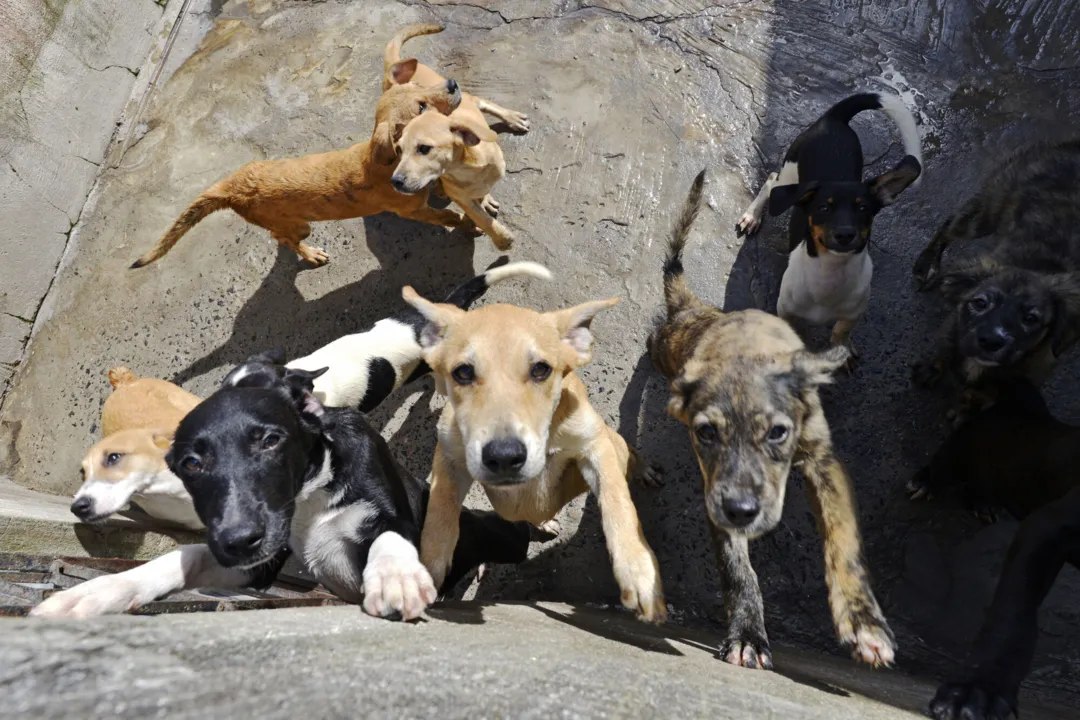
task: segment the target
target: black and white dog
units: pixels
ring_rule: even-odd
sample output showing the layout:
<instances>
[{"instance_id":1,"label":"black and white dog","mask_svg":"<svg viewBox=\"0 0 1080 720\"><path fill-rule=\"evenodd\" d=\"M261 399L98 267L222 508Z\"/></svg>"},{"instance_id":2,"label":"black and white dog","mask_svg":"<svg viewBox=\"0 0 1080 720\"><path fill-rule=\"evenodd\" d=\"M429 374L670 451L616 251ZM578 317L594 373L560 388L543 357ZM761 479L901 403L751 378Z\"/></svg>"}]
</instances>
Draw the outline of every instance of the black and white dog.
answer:
<instances>
[{"instance_id":1,"label":"black and white dog","mask_svg":"<svg viewBox=\"0 0 1080 720\"><path fill-rule=\"evenodd\" d=\"M833 324L832 344L846 346L857 357L849 333L865 312L869 302L872 262L866 249L874 216L919 178L922 170L920 139L913 115L897 96L862 92L837 103L798 136L787 151L780 173L770 173L764 186L736 225L737 235L753 235L760 225L767 202L774 217L793 207L789 225L789 262L781 282L776 313L785 320L797 318L816 324ZM858 136L848 123L855 115L866 110L881 110L897 124L903 140L905 156L893 169L869 181L863 181L864 156Z\"/></svg>"},{"instance_id":2,"label":"black and white dog","mask_svg":"<svg viewBox=\"0 0 1080 720\"><path fill-rule=\"evenodd\" d=\"M48 598L30 613L42 617L85 617L125 611L177 590L204 587L232 588L269 585L291 553L296 553L319 581L344 600L361 604L372 615L416 618L436 597L436 588L417 554L427 499L426 487L398 466L385 441L360 412L352 408L326 409L313 397L313 381L325 371L296 370L269 363L263 355L244 366L258 370L230 374L221 388L182 419L166 461L192 496L198 516L208 529L207 545L188 545L125 573L98 577ZM485 562L521 562L527 557L529 525L506 521L491 513L464 512L461 517L462 538L443 588L449 589L471 569Z\"/></svg>"}]
</instances>

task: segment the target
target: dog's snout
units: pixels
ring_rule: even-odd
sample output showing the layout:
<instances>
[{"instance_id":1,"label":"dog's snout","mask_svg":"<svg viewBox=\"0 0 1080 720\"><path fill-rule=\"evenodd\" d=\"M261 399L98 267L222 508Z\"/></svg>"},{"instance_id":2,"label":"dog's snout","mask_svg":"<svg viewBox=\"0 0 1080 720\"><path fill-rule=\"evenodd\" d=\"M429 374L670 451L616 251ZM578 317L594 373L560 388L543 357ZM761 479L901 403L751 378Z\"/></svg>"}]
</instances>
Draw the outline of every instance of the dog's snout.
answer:
<instances>
[{"instance_id":1,"label":"dog's snout","mask_svg":"<svg viewBox=\"0 0 1080 720\"><path fill-rule=\"evenodd\" d=\"M749 496L725 497L722 503L722 509L727 520L735 527L744 527L750 524L760 514L760 504L756 497Z\"/></svg>"},{"instance_id":2,"label":"dog's snout","mask_svg":"<svg viewBox=\"0 0 1080 720\"><path fill-rule=\"evenodd\" d=\"M846 246L850 245L855 241L856 233L853 228L837 228L834 232L834 237L837 243L842 246Z\"/></svg>"},{"instance_id":3,"label":"dog's snout","mask_svg":"<svg viewBox=\"0 0 1080 720\"><path fill-rule=\"evenodd\" d=\"M91 498L86 495L75 500L70 507L71 512L79 518L85 520L93 515L93 502Z\"/></svg>"},{"instance_id":4,"label":"dog's snout","mask_svg":"<svg viewBox=\"0 0 1080 720\"><path fill-rule=\"evenodd\" d=\"M222 549L229 556L235 558L244 558L250 556L259 550L265 538L265 529L262 525L248 524L220 531L219 540Z\"/></svg>"},{"instance_id":5,"label":"dog's snout","mask_svg":"<svg viewBox=\"0 0 1080 720\"><path fill-rule=\"evenodd\" d=\"M977 338L977 342L980 349L986 352L997 352L1004 348L1008 342L1008 338L1000 328L997 328L986 332L980 333Z\"/></svg>"},{"instance_id":6,"label":"dog's snout","mask_svg":"<svg viewBox=\"0 0 1080 720\"><path fill-rule=\"evenodd\" d=\"M453 79L448 79L446 82L446 89L449 94L456 94L459 88L457 82Z\"/></svg>"},{"instance_id":7,"label":"dog's snout","mask_svg":"<svg viewBox=\"0 0 1080 720\"><path fill-rule=\"evenodd\" d=\"M391 179L391 184L395 190L402 191L406 188L406 181L404 177L399 175L394 174Z\"/></svg>"},{"instance_id":8,"label":"dog's snout","mask_svg":"<svg viewBox=\"0 0 1080 720\"><path fill-rule=\"evenodd\" d=\"M486 469L495 474L506 475L518 473L525 464L527 457L527 448L521 440L511 437L504 437L491 440L483 446L481 459Z\"/></svg>"}]
</instances>

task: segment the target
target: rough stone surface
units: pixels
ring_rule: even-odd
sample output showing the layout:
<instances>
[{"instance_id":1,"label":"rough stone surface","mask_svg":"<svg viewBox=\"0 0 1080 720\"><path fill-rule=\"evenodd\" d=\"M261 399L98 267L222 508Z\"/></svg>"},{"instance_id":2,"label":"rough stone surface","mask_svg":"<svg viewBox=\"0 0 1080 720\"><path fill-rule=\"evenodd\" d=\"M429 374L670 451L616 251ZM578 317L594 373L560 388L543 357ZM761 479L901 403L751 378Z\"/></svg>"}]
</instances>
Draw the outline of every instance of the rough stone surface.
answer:
<instances>
[{"instance_id":1,"label":"rough stone surface","mask_svg":"<svg viewBox=\"0 0 1080 720\"><path fill-rule=\"evenodd\" d=\"M679 717L888 720L917 717L932 686L899 673L881 673L795 651L778 651L776 674L726 666L712 656L717 636L670 627L656 630L621 614L545 602L536 606L447 604L433 608L427 621L412 625L376 620L351 607L108 619L89 622L0 621L0 679L5 697L0 717L85 718L206 717L208 709L220 717L373 717L506 718ZM1032 711L1031 718L1067 718L1065 708Z\"/></svg>"},{"instance_id":2,"label":"rough stone surface","mask_svg":"<svg viewBox=\"0 0 1080 720\"><path fill-rule=\"evenodd\" d=\"M763 234L742 244L733 235L735 220L800 128L853 89L894 87L918 109L926 156L926 181L878 217L872 254L876 268L870 313L854 334L864 359L858 372L824 393L835 440L853 475L875 588L900 641L900 668L939 677L952 672L963 657L988 603L1013 526L982 527L953 507L909 504L901 488L946 433L941 402L909 387L907 364L927 348L941 312L934 298L916 294L909 273L917 252L1000 152L1031 139L1064 133L1080 106L1076 3L897 2L535 2L226 2L199 50L179 68L148 111L149 130L116 170L105 171L93 204L81 215L79 247L60 274L26 362L2 408L2 420L18 423L16 482L49 492L71 493L79 482L71 469L94 438L109 366L122 362L143 374L177 379L195 393L208 394L231 364L275 344L297 357L400 308L403 283L437 296L496 258L492 244L386 216L318 225L312 240L332 254L329 267L308 271L264 233L226 212L207 219L158 264L137 272L125 269L205 186L247 161L343 147L370 134L384 42L404 22L440 20L448 31L412 42L408 50L480 94L529 114L535 130L523 137L502 136L509 174L496 189L504 220L520 237L510 257L544 262L557 273L554 283L507 283L488 297L545 309L616 294L625 301L596 320L597 358L583 373L597 409L668 471L665 489L634 489L646 536L658 554L674 619L722 628L723 611L700 499L700 479L685 430L665 416L666 390L644 355L644 341L660 302L660 261L671 217L699 168L710 167L709 202L688 247L688 277L702 297L729 309L773 306L785 259L785 224L768 220ZM820 545L803 491L792 487L781 527L752 547L773 639L836 654L821 570ZM614 601L617 597L593 500L579 499L562 514L562 538L536 549L528 565L491 572L477 592L479 600ZM1028 686L1039 693L1079 687L1078 575L1067 568L1042 613L1043 635ZM422 476L429 470L438 403L428 380L391 399L375 417L408 469ZM873 173L898 158L899 146L885 119L870 115L856 120ZM1077 420L1076 362L1066 361L1046 391L1060 415Z\"/></svg>"}]
</instances>

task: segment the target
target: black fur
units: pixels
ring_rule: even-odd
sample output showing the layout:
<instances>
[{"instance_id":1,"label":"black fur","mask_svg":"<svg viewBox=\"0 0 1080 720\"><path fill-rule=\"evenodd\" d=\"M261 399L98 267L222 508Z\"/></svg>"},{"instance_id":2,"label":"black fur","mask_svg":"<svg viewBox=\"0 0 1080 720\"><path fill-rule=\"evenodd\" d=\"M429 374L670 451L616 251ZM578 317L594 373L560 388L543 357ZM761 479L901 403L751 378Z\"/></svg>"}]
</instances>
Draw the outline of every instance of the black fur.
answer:
<instances>
[{"instance_id":1,"label":"black fur","mask_svg":"<svg viewBox=\"0 0 1080 720\"><path fill-rule=\"evenodd\" d=\"M396 383L396 373L392 364L384 358L371 358L368 364L368 387L358 408L362 412L369 413L377 407L392 391ZM417 376L414 371L411 378Z\"/></svg>"}]
</instances>

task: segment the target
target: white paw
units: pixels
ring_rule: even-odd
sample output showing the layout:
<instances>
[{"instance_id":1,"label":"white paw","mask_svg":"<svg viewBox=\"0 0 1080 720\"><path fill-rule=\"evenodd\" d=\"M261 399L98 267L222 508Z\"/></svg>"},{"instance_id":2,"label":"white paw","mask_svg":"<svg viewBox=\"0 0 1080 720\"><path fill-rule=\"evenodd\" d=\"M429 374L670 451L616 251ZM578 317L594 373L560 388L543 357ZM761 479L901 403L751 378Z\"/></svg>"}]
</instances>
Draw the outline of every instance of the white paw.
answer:
<instances>
[{"instance_id":1,"label":"white paw","mask_svg":"<svg viewBox=\"0 0 1080 720\"><path fill-rule=\"evenodd\" d=\"M383 555L369 560L363 574L364 586L363 609L369 614L383 618L399 612L404 620L411 620L419 617L427 606L436 600L437 592L432 577L418 559L389 555Z\"/></svg>"},{"instance_id":2,"label":"white paw","mask_svg":"<svg viewBox=\"0 0 1080 720\"><path fill-rule=\"evenodd\" d=\"M500 209L500 203L494 199L491 195L486 195L481 202L481 205L487 214L493 217L497 217Z\"/></svg>"},{"instance_id":3,"label":"white paw","mask_svg":"<svg viewBox=\"0 0 1080 720\"><path fill-rule=\"evenodd\" d=\"M556 519L554 518L543 523L538 527L542 532L558 537L561 533L561 523Z\"/></svg>"},{"instance_id":4,"label":"white paw","mask_svg":"<svg viewBox=\"0 0 1080 720\"><path fill-rule=\"evenodd\" d=\"M737 236L751 235L757 232L761 224L761 219L760 214L756 213L751 209L746 211L740 218L736 225L736 230Z\"/></svg>"},{"instance_id":5,"label":"white paw","mask_svg":"<svg viewBox=\"0 0 1080 720\"><path fill-rule=\"evenodd\" d=\"M509 128L516 132L527 133L530 129L530 124L526 114L515 111L507 111L506 116L504 120Z\"/></svg>"},{"instance_id":6,"label":"white paw","mask_svg":"<svg viewBox=\"0 0 1080 720\"><path fill-rule=\"evenodd\" d=\"M137 584L119 575L108 575L95 578L53 595L32 609L30 613L31 617L56 618L86 618L125 612L139 603L139 589Z\"/></svg>"},{"instance_id":7,"label":"white paw","mask_svg":"<svg viewBox=\"0 0 1080 720\"><path fill-rule=\"evenodd\" d=\"M645 550L626 560L614 562L613 568L616 580L620 588L622 604L634 612L640 620L653 623L664 622L667 614L657 562L651 551Z\"/></svg>"}]
</instances>

